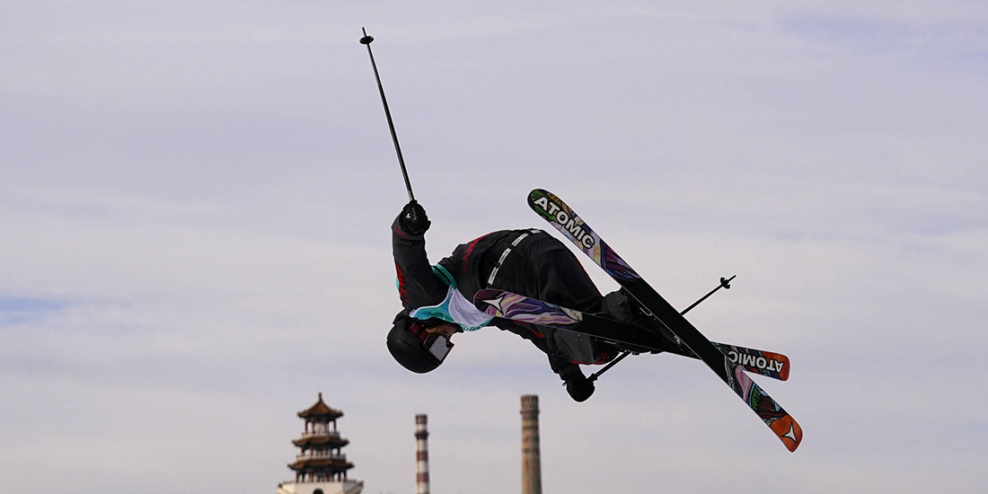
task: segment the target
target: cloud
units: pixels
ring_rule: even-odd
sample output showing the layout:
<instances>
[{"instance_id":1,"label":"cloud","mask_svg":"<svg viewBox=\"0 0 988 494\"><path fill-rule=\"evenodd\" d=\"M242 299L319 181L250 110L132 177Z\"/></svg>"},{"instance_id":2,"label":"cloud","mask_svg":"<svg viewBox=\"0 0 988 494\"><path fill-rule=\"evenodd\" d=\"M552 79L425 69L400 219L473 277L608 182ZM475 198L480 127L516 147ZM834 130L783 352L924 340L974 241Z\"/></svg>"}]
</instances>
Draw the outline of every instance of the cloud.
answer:
<instances>
[{"instance_id":1,"label":"cloud","mask_svg":"<svg viewBox=\"0 0 988 494\"><path fill-rule=\"evenodd\" d=\"M0 473L12 489L48 492L244 490L271 489L287 477L301 423L294 414L313 402L318 391L346 414L339 425L367 492L409 492L414 478L413 414L430 414L434 491L496 492L518 488L518 395L537 392L541 401L545 490L613 490L617 478L625 491L760 489L863 492L888 487L904 492L979 492L985 455L982 363L985 183L984 9L977 3L632 2L370 5L362 3L177 2L164 7L107 1L88 4L8 2L0 31L0 107L0 389ZM382 339L397 308L388 226L406 198L366 51L358 42L361 25L368 28L416 195L434 220L427 247L433 261L490 229L545 226L523 204L529 190L541 186L561 195L676 307L684 307L714 286L721 275L739 274L732 287L697 307L689 317L711 339L781 351L794 360L791 381L760 383L804 425L806 443L791 455L700 362L666 355L634 357L605 375L588 403L572 403L538 351L525 341L493 329L458 337L448 364L432 375L409 375L389 358ZM617 286L590 264L587 271L604 291ZM66 475L37 484L55 468Z\"/></svg>"}]
</instances>

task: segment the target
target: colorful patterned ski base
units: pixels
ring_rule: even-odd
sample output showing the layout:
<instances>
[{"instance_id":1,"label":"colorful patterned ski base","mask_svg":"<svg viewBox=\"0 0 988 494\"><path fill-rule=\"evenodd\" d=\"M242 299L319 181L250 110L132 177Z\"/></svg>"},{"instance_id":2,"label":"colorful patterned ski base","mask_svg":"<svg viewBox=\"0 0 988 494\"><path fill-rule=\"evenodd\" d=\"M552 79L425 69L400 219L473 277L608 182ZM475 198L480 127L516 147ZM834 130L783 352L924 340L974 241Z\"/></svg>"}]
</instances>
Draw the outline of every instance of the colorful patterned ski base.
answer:
<instances>
[{"instance_id":1,"label":"colorful patterned ski base","mask_svg":"<svg viewBox=\"0 0 988 494\"><path fill-rule=\"evenodd\" d=\"M573 331L627 346L638 347L642 350L676 354L692 358L698 358L691 352L671 343L660 335L648 332L636 326L570 309L509 292L495 289L482 289L475 294L474 301L478 308L489 315L526 323ZM714 342L714 346L723 352L731 362L736 363L747 371L784 381L789 377L789 358L781 354Z\"/></svg>"},{"instance_id":2,"label":"colorful patterned ski base","mask_svg":"<svg viewBox=\"0 0 988 494\"><path fill-rule=\"evenodd\" d=\"M734 364L645 281L570 208L556 196L542 189L536 189L531 192L528 199L529 206L562 233L632 295L644 307L651 311L655 322L662 328L669 331L677 337L742 398L745 402L773 431L790 451L795 451L802 438L802 431L797 422L777 403L744 373L740 367Z\"/></svg>"}]
</instances>

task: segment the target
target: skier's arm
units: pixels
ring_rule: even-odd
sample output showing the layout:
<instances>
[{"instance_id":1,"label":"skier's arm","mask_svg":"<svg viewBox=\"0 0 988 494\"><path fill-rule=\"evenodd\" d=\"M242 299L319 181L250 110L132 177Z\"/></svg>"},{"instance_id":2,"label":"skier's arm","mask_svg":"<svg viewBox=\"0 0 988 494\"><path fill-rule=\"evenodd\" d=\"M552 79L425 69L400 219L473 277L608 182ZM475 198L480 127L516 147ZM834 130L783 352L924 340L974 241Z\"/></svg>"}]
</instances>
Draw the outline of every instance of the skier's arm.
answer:
<instances>
[{"instance_id":1,"label":"skier's arm","mask_svg":"<svg viewBox=\"0 0 988 494\"><path fill-rule=\"evenodd\" d=\"M392 226L392 234L393 254L397 271L399 294L405 309L411 309L441 303L446 296L447 286L434 275L426 255L424 234L430 223L425 219L424 228L420 225L425 213L417 204L420 213L419 224L409 225L409 204L395 220Z\"/></svg>"}]
</instances>

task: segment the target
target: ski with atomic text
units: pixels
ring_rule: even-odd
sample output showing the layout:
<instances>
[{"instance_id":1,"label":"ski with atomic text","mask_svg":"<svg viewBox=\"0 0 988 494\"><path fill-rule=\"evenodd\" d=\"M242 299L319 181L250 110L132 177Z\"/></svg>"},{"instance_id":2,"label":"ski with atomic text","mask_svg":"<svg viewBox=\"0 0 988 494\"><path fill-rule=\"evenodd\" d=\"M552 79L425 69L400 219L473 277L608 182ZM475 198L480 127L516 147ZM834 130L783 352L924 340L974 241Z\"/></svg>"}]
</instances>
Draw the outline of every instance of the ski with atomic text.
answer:
<instances>
[{"instance_id":1,"label":"ski with atomic text","mask_svg":"<svg viewBox=\"0 0 988 494\"><path fill-rule=\"evenodd\" d=\"M475 294L474 302L479 309L489 315L514 321L581 333L614 343L620 349L637 353L650 352L664 352L697 359L696 355L659 335L645 330L637 326L571 309L510 292L493 289L482 289ZM790 370L789 358L782 354L715 342L711 343L727 356L728 360L748 371L783 381L787 380Z\"/></svg>"},{"instance_id":2,"label":"ski with atomic text","mask_svg":"<svg viewBox=\"0 0 988 494\"><path fill-rule=\"evenodd\" d=\"M676 336L687 348L702 360L757 414L785 445L789 451L795 451L802 439L802 432L798 423L739 367L734 364L642 278L579 217L575 212L556 196L542 189L534 189L528 197L529 206L564 235L634 297L644 308L648 309L658 329Z\"/></svg>"}]
</instances>

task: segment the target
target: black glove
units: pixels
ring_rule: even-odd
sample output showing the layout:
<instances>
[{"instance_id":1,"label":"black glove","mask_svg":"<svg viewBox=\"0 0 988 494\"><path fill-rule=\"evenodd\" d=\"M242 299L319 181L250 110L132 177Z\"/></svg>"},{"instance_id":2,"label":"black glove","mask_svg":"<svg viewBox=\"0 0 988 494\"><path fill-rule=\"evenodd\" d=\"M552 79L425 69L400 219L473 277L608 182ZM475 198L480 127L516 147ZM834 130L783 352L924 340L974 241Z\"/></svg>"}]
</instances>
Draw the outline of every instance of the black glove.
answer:
<instances>
[{"instance_id":1,"label":"black glove","mask_svg":"<svg viewBox=\"0 0 988 494\"><path fill-rule=\"evenodd\" d=\"M582 402L586 400L594 393L595 389L594 383L583 375L579 370L575 370L564 375L562 377L566 384L567 391L574 400L578 402Z\"/></svg>"},{"instance_id":2,"label":"black glove","mask_svg":"<svg viewBox=\"0 0 988 494\"><path fill-rule=\"evenodd\" d=\"M429 229L431 222L428 218L424 209L417 201L412 200L404 207L399 217L399 227L406 233L413 236L423 235Z\"/></svg>"}]
</instances>

